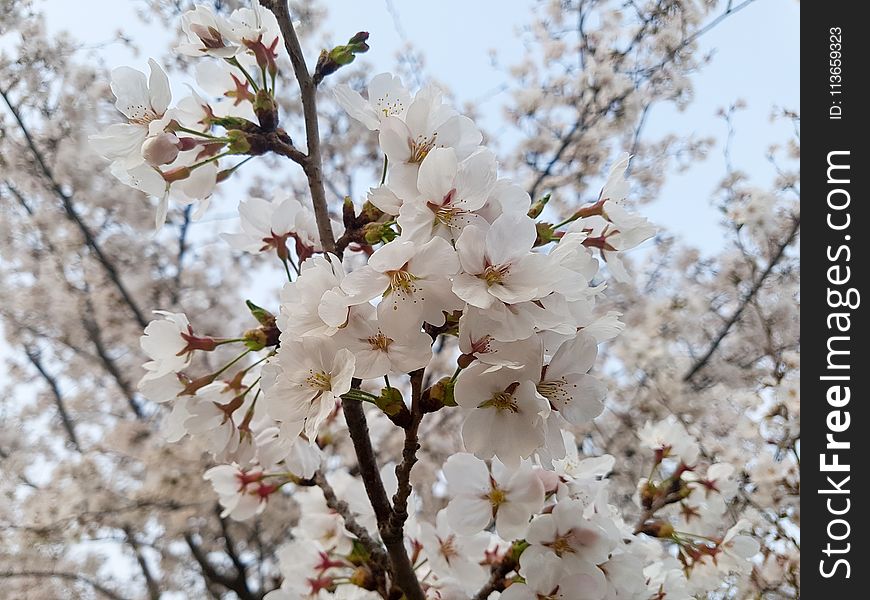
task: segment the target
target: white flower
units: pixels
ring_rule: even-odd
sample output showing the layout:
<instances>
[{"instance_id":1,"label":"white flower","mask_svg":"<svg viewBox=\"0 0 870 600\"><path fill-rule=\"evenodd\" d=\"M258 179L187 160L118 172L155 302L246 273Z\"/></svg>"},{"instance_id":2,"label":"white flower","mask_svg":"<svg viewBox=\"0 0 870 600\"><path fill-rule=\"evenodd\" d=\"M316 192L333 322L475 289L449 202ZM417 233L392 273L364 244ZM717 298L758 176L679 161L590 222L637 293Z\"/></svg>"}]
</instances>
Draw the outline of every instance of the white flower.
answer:
<instances>
[{"instance_id":1,"label":"white flower","mask_svg":"<svg viewBox=\"0 0 870 600\"><path fill-rule=\"evenodd\" d=\"M574 572L590 565L597 565L607 560L610 553L616 545L616 540L612 539L605 528L595 520L604 518L596 515L592 519L584 517L585 506L581 502L566 497L558 502L551 513L537 516L532 520L525 539L530 545L521 556L520 563L523 571L527 572L530 566L545 555L554 555L560 558L567 572ZM602 572L600 582L604 586L604 576Z\"/></svg>"},{"instance_id":2,"label":"white flower","mask_svg":"<svg viewBox=\"0 0 870 600\"><path fill-rule=\"evenodd\" d=\"M294 343L282 343L277 354L263 369L263 389L265 393L265 408L269 416L282 423L282 434L291 438L304 431L310 442L314 443L320 426L334 409L338 398L350 389L355 361L353 354L345 348L337 349L331 338L306 337Z\"/></svg>"},{"instance_id":3,"label":"white flower","mask_svg":"<svg viewBox=\"0 0 870 600\"><path fill-rule=\"evenodd\" d=\"M178 373L189 365L193 355L186 351L189 342L182 335L187 334L192 334L192 329L184 313L173 313L165 311L154 311L157 315L161 315L165 318L152 320L146 327L140 339L140 347L151 360L142 365L147 370L146 379L156 379L172 373Z\"/></svg>"},{"instance_id":4,"label":"white flower","mask_svg":"<svg viewBox=\"0 0 870 600\"><path fill-rule=\"evenodd\" d=\"M355 377L362 379L371 379L394 373L402 374L426 367L432 358L431 337L420 329L415 330L402 327L395 327L395 321L389 320L382 325L374 316L375 309L364 303L353 308L347 326L341 329L337 337L338 342L353 353L355 360Z\"/></svg>"},{"instance_id":5,"label":"white flower","mask_svg":"<svg viewBox=\"0 0 870 600\"><path fill-rule=\"evenodd\" d=\"M177 52L188 56L199 57L205 55L225 59L234 57L241 49L239 44L231 39L232 28L224 17L215 13L209 8L203 5L196 5L193 10L186 11L181 17L181 25L182 31L188 39L176 47Z\"/></svg>"},{"instance_id":6,"label":"white flower","mask_svg":"<svg viewBox=\"0 0 870 600\"><path fill-rule=\"evenodd\" d=\"M253 0L250 8L244 7L235 10L227 21L230 27L230 36L240 44L261 42L266 48L273 49L282 48L280 29L274 13L262 6L259 0ZM298 21L293 25L298 27Z\"/></svg>"},{"instance_id":7,"label":"white flower","mask_svg":"<svg viewBox=\"0 0 870 600\"><path fill-rule=\"evenodd\" d=\"M236 419L240 422L250 404L251 397L241 394L241 390L219 381L207 385L197 390L193 400L186 405L189 416L184 422L184 426L191 435L199 436L205 440L210 452L219 459L225 458L237 451L241 441L241 433L238 429Z\"/></svg>"},{"instance_id":8,"label":"white flower","mask_svg":"<svg viewBox=\"0 0 870 600\"><path fill-rule=\"evenodd\" d=\"M267 427L258 434L255 439L255 461L263 468L270 471L275 469L279 463L282 463L282 469L302 479L310 479L323 462L323 452L318 446L306 443L300 438L289 439L281 435L279 427Z\"/></svg>"},{"instance_id":9,"label":"white flower","mask_svg":"<svg viewBox=\"0 0 870 600\"><path fill-rule=\"evenodd\" d=\"M204 479L209 480L219 496L219 502L224 509L220 517L224 518L228 516L238 521L242 521L262 512L265 508L268 496L275 491L275 487L263 482L262 472L256 469L249 471L241 470L237 464L216 466L205 472Z\"/></svg>"},{"instance_id":10,"label":"white flower","mask_svg":"<svg viewBox=\"0 0 870 600\"><path fill-rule=\"evenodd\" d=\"M600 380L588 374L597 356L597 345L595 339L581 331L575 338L561 345L549 364L545 366L537 390L568 422L577 425L589 422L604 410L603 400L606 394L606 388Z\"/></svg>"},{"instance_id":11,"label":"white flower","mask_svg":"<svg viewBox=\"0 0 870 600\"><path fill-rule=\"evenodd\" d=\"M122 168L129 169L143 164L142 147L147 137L162 133L170 120L166 115L167 109L171 99L169 80L166 74L156 61L149 58L150 76L147 80L144 73L126 66L118 67L112 71L111 88L116 98L115 107L127 118L128 122L111 125L101 134L90 136L91 145L104 157L120 164Z\"/></svg>"},{"instance_id":12,"label":"white flower","mask_svg":"<svg viewBox=\"0 0 870 600\"><path fill-rule=\"evenodd\" d=\"M474 364L459 375L455 387L455 399L465 415L462 431L462 437L465 447L479 458L486 459L496 456L505 464L512 467L518 466L521 458L527 458L544 443L543 417L550 410L546 403L535 391L535 384L530 379L538 368L534 363L540 360L533 355L524 364L532 366L524 371L504 367L496 369L482 363Z\"/></svg>"},{"instance_id":13,"label":"white flower","mask_svg":"<svg viewBox=\"0 0 870 600\"><path fill-rule=\"evenodd\" d=\"M181 152L175 166L167 172L143 163L131 169L125 169L121 163L116 162L112 164L110 171L122 183L158 199L158 205L155 217L155 227L159 229L165 222L168 211L170 197L180 201L182 205L188 205L201 200L192 217L197 220L208 207L208 198L212 193L217 182L218 166L216 161L205 164L193 169L188 168L184 163L193 164L197 150L187 152Z\"/></svg>"},{"instance_id":14,"label":"white flower","mask_svg":"<svg viewBox=\"0 0 870 600\"><path fill-rule=\"evenodd\" d=\"M685 428L673 415L655 424L647 422L638 433L639 440L643 447L662 452L662 457L677 459L690 466L694 465L698 458L700 451L697 441L687 432Z\"/></svg>"},{"instance_id":15,"label":"white flower","mask_svg":"<svg viewBox=\"0 0 870 600\"><path fill-rule=\"evenodd\" d=\"M178 394L184 390L185 386L179 378L177 372L172 371L159 376L152 376L150 371L143 377L138 384L137 388L144 397L153 402L162 403L170 401L177 398Z\"/></svg>"},{"instance_id":16,"label":"white flower","mask_svg":"<svg viewBox=\"0 0 870 600\"><path fill-rule=\"evenodd\" d=\"M397 221L402 230L403 237L424 242L436 236L444 237L449 240L455 240L466 226L473 223L486 228L487 222L473 211L482 209L496 180L496 165L494 155L489 150L480 150L460 162L458 153L452 148L437 148L430 151L421 164L416 182L417 196L402 203ZM391 181L390 189L396 189Z\"/></svg>"},{"instance_id":17,"label":"white flower","mask_svg":"<svg viewBox=\"0 0 870 600\"><path fill-rule=\"evenodd\" d=\"M449 312L461 308L463 304L451 291L448 277L456 273L459 267L459 260L449 243L439 238L431 240L424 244L407 241L400 237L375 251L366 265L345 277L341 286L350 298L351 304L361 304L382 295L378 308L378 319L381 324L390 323L409 330L417 329L424 321L437 326L445 322L444 311Z\"/></svg>"},{"instance_id":18,"label":"white flower","mask_svg":"<svg viewBox=\"0 0 870 600\"><path fill-rule=\"evenodd\" d=\"M296 539L282 546L277 552L280 571L283 576L281 587L266 594L263 600L321 600L331 597L327 590L333 586L333 579L339 571L324 549L315 540Z\"/></svg>"},{"instance_id":19,"label":"white flower","mask_svg":"<svg viewBox=\"0 0 870 600\"><path fill-rule=\"evenodd\" d=\"M282 334L282 342L305 336L330 336L347 323L350 300L340 286L345 276L344 269L339 259L334 254L314 255L302 263L299 276L292 282L285 284L281 292L281 301L280 312L277 318L277 325Z\"/></svg>"},{"instance_id":20,"label":"white flower","mask_svg":"<svg viewBox=\"0 0 870 600\"><path fill-rule=\"evenodd\" d=\"M500 596L500 600L600 600L604 593L604 577L602 571L595 566L584 562L573 564L571 572L566 573L561 561L557 556L544 555L537 558L523 569L524 582L511 584Z\"/></svg>"},{"instance_id":21,"label":"white flower","mask_svg":"<svg viewBox=\"0 0 870 600\"><path fill-rule=\"evenodd\" d=\"M435 148L453 148L458 160L463 160L478 148L482 139L481 133L469 118L457 114L455 110L443 104L441 92L430 86L418 92L403 118L392 116L382 119L380 124L379 143L389 161L389 185L402 197L412 196L416 192L417 174L421 164Z\"/></svg>"},{"instance_id":22,"label":"white flower","mask_svg":"<svg viewBox=\"0 0 870 600\"><path fill-rule=\"evenodd\" d=\"M518 369L525 367L522 361L526 359L532 351L539 351L542 341L536 336L510 342L502 342L495 339L491 333L490 321L484 317L484 312L472 308L465 310L459 320L459 328L458 343L460 351L464 354L486 364L496 366L506 366Z\"/></svg>"},{"instance_id":23,"label":"white flower","mask_svg":"<svg viewBox=\"0 0 870 600\"><path fill-rule=\"evenodd\" d=\"M372 78L367 87L367 100L346 84L340 84L335 87L334 93L337 101L348 114L371 130L378 130L382 121L388 117L404 118L406 112L411 102L409 93L402 83L400 78L389 73L382 73Z\"/></svg>"},{"instance_id":24,"label":"white flower","mask_svg":"<svg viewBox=\"0 0 870 600\"><path fill-rule=\"evenodd\" d=\"M459 453L449 457L443 467L449 493L452 497L446 508L447 521L454 530L463 535L469 535L486 529L494 519L496 531L504 540L522 539L525 535L531 517L543 508L544 490L542 482L527 463L514 470L507 469L499 460L493 460L491 467L471 454Z\"/></svg>"},{"instance_id":25,"label":"white flower","mask_svg":"<svg viewBox=\"0 0 870 600\"><path fill-rule=\"evenodd\" d=\"M626 173L630 162L631 156L627 153L622 153L612 166L608 174L608 177L600 193L599 200L606 202L620 203L627 197L630 187L626 177Z\"/></svg>"},{"instance_id":26,"label":"white flower","mask_svg":"<svg viewBox=\"0 0 870 600\"><path fill-rule=\"evenodd\" d=\"M239 204L242 233L234 234L223 233L222 237L234 247L247 252L255 253L275 249L280 257L285 258L289 255L288 239L292 239L295 243L291 242L299 258L304 261L314 252L320 250L319 238L314 213L295 198L291 198L282 193L276 196L272 201L251 197Z\"/></svg>"},{"instance_id":27,"label":"white flower","mask_svg":"<svg viewBox=\"0 0 870 600\"><path fill-rule=\"evenodd\" d=\"M475 535L458 535L448 525L448 519L443 509L436 516L435 525L425 522L420 523L420 531L419 540L429 560L430 567L437 576L455 579L469 595L484 585L488 574L480 564L489 545L490 535L478 531Z\"/></svg>"},{"instance_id":28,"label":"white flower","mask_svg":"<svg viewBox=\"0 0 870 600\"><path fill-rule=\"evenodd\" d=\"M537 235L533 219L521 214L504 214L486 229L473 225L465 228L456 243L458 253L463 272L454 277L453 289L457 296L476 307L487 310L495 300L507 304L517 304L545 296L551 291L554 282L551 276L553 272L545 256L531 251Z\"/></svg>"},{"instance_id":29,"label":"white flower","mask_svg":"<svg viewBox=\"0 0 870 600\"><path fill-rule=\"evenodd\" d=\"M751 568L750 559L760 552L760 543L751 536L739 534L745 530L751 530L751 523L746 519L741 519L727 531L720 545L723 553L719 560L723 562L722 567L727 573L728 569L738 572L748 572Z\"/></svg>"},{"instance_id":30,"label":"white flower","mask_svg":"<svg viewBox=\"0 0 870 600\"><path fill-rule=\"evenodd\" d=\"M390 187L386 185L382 185L370 189L367 195L367 200L378 209L389 215L398 215L402 205L402 201Z\"/></svg>"}]
</instances>

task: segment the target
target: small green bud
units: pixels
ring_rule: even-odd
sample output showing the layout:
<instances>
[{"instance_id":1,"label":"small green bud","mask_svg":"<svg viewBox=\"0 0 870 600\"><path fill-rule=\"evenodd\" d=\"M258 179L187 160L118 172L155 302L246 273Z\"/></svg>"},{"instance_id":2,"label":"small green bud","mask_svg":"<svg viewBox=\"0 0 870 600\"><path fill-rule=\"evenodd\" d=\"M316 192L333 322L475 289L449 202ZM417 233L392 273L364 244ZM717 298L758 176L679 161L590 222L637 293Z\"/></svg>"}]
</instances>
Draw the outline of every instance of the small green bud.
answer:
<instances>
[{"instance_id":1,"label":"small green bud","mask_svg":"<svg viewBox=\"0 0 870 600\"><path fill-rule=\"evenodd\" d=\"M268 340L267 333L261 328L257 328L246 331L244 335L244 343L245 347L253 351L259 351L266 347Z\"/></svg>"},{"instance_id":2,"label":"small green bud","mask_svg":"<svg viewBox=\"0 0 870 600\"><path fill-rule=\"evenodd\" d=\"M240 130L231 130L226 133L226 137L230 140L228 147L229 151L235 154L247 154L251 151L251 146L248 140L248 134Z\"/></svg>"},{"instance_id":3,"label":"small green bud","mask_svg":"<svg viewBox=\"0 0 870 600\"><path fill-rule=\"evenodd\" d=\"M547 194L532 204L528 213L528 216L534 219L538 218L540 216L551 197L551 194Z\"/></svg>"},{"instance_id":4,"label":"small green bud","mask_svg":"<svg viewBox=\"0 0 870 600\"><path fill-rule=\"evenodd\" d=\"M350 39L346 45L337 46L330 50L322 50L317 61L313 78L315 84L319 84L325 77L333 73L343 66L349 64L354 61L356 54L365 53L370 49L369 45L366 43L369 36L368 32L359 32Z\"/></svg>"},{"instance_id":5,"label":"small green bud","mask_svg":"<svg viewBox=\"0 0 870 600\"><path fill-rule=\"evenodd\" d=\"M264 308L258 306L249 300L246 300L246 304L251 313L260 325L269 326L275 324L275 316Z\"/></svg>"},{"instance_id":6,"label":"small green bud","mask_svg":"<svg viewBox=\"0 0 870 600\"><path fill-rule=\"evenodd\" d=\"M537 246L545 245L551 242L559 239L552 224L543 222L536 222L535 224L537 233L537 237L534 245Z\"/></svg>"},{"instance_id":7,"label":"small green bud","mask_svg":"<svg viewBox=\"0 0 870 600\"><path fill-rule=\"evenodd\" d=\"M388 416L395 416L407 409L401 391L395 388L391 387L382 389L381 394L376 401L376 405Z\"/></svg>"},{"instance_id":8,"label":"small green bud","mask_svg":"<svg viewBox=\"0 0 870 600\"><path fill-rule=\"evenodd\" d=\"M264 89L260 89L256 94L253 104L254 111L257 116L260 126L267 131L274 131L277 127L279 122L277 105L272 95Z\"/></svg>"}]
</instances>

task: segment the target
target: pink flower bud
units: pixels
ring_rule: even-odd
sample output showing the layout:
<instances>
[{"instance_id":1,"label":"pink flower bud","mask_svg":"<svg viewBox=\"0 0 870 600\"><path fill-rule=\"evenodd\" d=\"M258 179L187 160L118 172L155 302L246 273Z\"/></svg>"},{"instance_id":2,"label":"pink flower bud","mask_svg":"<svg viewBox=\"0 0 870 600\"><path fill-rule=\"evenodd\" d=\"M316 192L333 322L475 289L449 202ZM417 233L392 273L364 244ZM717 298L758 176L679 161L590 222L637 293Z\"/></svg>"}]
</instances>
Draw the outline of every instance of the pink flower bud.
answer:
<instances>
[{"instance_id":1,"label":"pink flower bud","mask_svg":"<svg viewBox=\"0 0 870 600\"><path fill-rule=\"evenodd\" d=\"M549 494L556 491L560 482L559 475L553 472L541 469L535 469L534 473L539 478L543 485L546 493Z\"/></svg>"},{"instance_id":2,"label":"pink flower bud","mask_svg":"<svg viewBox=\"0 0 870 600\"><path fill-rule=\"evenodd\" d=\"M146 162L152 166L157 166L171 163L177 158L180 147L179 139L175 134L169 133L164 133L147 138L141 148L142 156Z\"/></svg>"}]
</instances>

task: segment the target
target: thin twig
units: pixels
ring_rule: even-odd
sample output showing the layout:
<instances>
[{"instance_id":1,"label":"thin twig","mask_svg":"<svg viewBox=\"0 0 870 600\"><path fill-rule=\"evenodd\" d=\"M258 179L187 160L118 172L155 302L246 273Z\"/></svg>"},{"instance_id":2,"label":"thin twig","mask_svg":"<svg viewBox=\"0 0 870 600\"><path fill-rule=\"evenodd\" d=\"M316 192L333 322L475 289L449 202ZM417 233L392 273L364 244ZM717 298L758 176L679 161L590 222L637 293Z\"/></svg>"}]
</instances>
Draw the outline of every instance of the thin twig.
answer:
<instances>
[{"instance_id":1,"label":"thin twig","mask_svg":"<svg viewBox=\"0 0 870 600\"><path fill-rule=\"evenodd\" d=\"M796 238L800 228L800 215L794 217L791 229L785 238L779 245L776 252L765 269L740 300L737 308L723 325L703 355L695 361L687 373L683 376L683 381L688 382L701 370L706 366L724 339L738 321L746 308L755 296L784 255L786 250Z\"/></svg>"},{"instance_id":2,"label":"thin twig","mask_svg":"<svg viewBox=\"0 0 870 600\"><path fill-rule=\"evenodd\" d=\"M29 346L25 346L25 353L31 363L36 369L48 386L53 398L64 429L66 432L70 442L77 452L81 453L82 449L75 431L74 424L67 411L63 397L56 379L50 374L47 371L42 363L41 356L38 350L33 349Z\"/></svg>"}]
</instances>

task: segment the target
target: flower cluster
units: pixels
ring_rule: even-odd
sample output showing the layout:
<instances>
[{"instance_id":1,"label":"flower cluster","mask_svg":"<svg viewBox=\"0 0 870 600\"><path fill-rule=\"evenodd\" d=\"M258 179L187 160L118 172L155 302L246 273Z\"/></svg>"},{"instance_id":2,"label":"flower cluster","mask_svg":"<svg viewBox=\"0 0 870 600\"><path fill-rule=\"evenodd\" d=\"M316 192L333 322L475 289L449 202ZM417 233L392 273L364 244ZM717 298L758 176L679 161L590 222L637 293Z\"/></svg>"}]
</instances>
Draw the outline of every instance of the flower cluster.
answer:
<instances>
[{"instance_id":1,"label":"flower cluster","mask_svg":"<svg viewBox=\"0 0 870 600\"><path fill-rule=\"evenodd\" d=\"M223 235L233 247L253 254L275 252L287 275L277 314L247 303L259 326L233 338L198 337L183 314L164 313L147 327L141 345L150 358L139 389L155 402L172 402L169 439L192 435L221 463L207 472L227 516L241 521L263 512L269 499L291 489L304 514L281 558L284 583L270 598L343 597L349 585L371 592L385 589L384 551L367 531L400 537L423 589L433 598L471 597L498 570L504 598L672 598L664 590L689 572L738 570L754 552L740 536L704 537L697 532L720 525L731 490L729 465L711 465L703 478L696 474L697 446L672 423L648 428L639 433L655 454L654 474L639 486L643 515L637 527L627 526L608 502L607 479L614 460L607 456L580 461L571 429L589 423L603 412L607 387L593 373L600 344L620 334L619 314L600 310L607 272L620 282L630 280L620 256L653 236L656 228L626 207L628 154L615 160L597 199L555 224L547 221L549 195L535 201L519 185L500 175L496 159L473 122L446 104L443 94L431 85L412 94L396 76L374 76L365 97L344 84L334 87L335 98L348 114L377 135L384 169L359 215L348 198L340 223L286 195L245 200L239 205L242 233ZM128 182L161 197L158 224L164 219L170 190L204 200L216 182L233 170L218 171L218 160L228 155L283 154L311 173L312 157L299 152L278 125L275 103L276 49L282 39L273 16L256 5L224 19L201 7L185 14L183 54L211 57L206 78L224 98L220 110L195 96L170 111L167 77L152 63L151 83L131 70L115 71L113 89L129 122L94 140ZM394 478L380 475L396 496L389 515L378 514L377 499L341 466L325 459L324 450L343 428L341 406L365 403L414 437L424 415L440 411L457 416L463 452L452 455L439 469L446 485L446 505L424 517L408 480L416 449L407 450ZM320 55L316 83L368 46L360 33L349 44ZM219 355L233 343L245 349L221 367L196 377L189 374L196 353ZM683 570L662 559L661 546L651 548L646 536L666 539L678 547ZM679 503L686 526L677 531L658 512ZM452 374L435 358L435 345L455 348ZM400 569L392 555L388 572L394 586ZM663 465L677 458L679 463L665 478ZM227 129L225 136L212 135L215 125Z\"/></svg>"},{"instance_id":2,"label":"flower cluster","mask_svg":"<svg viewBox=\"0 0 870 600\"><path fill-rule=\"evenodd\" d=\"M156 60L149 59L150 76L129 67L118 67L112 73L111 89L116 98L116 107L128 122L110 125L103 133L91 136L92 145L101 155L112 161L111 173L127 185L159 199L155 223L158 228L165 222L170 197L184 205L200 202L194 216L199 217L208 207L208 200L216 184L230 176L237 167L221 168L221 159L250 150L238 134L258 122L262 125L275 117L274 93L281 36L275 16L255 1L252 8L240 8L227 19L201 5L182 16L182 28L188 39L176 49L179 53L193 57L209 57L221 60L199 63L196 79L204 91L217 99L210 102L194 91L172 108L169 78ZM214 127L224 127L225 135L215 135Z\"/></svg>"}]
</instances>

